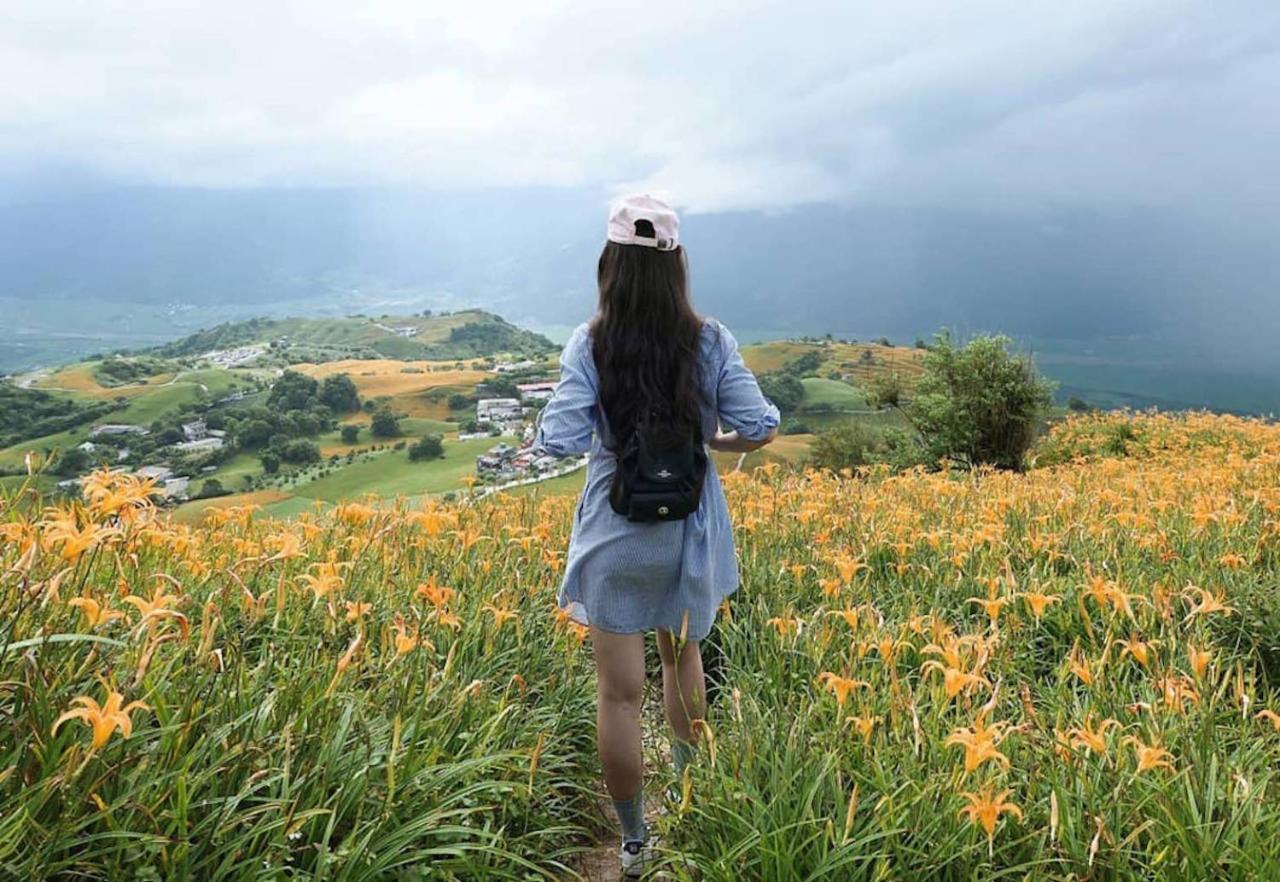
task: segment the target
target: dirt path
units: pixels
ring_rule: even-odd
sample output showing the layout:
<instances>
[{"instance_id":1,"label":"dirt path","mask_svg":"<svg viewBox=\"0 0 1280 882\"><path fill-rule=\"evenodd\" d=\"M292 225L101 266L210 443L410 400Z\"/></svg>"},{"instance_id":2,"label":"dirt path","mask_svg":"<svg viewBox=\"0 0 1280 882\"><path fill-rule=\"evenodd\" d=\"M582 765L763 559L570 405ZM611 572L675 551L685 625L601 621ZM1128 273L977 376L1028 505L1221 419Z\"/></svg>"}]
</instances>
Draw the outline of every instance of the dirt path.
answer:
<instances>
[{"instance_id":1,"label":"dirt path","mask_svg":"<svg viewBox=\"0 0 1280 882\"><path fill-rule=\"evenodd\" d=\"M645 771L645 816L651 832L658 828L657 818L663 811L658 788L662 786L659 776L665 775L670 759L667 728L662 706L661 679L651 677L646 684L642 711ZM574 874L566 876L564 881L577 880L584 882L618 882L622 881L619 851L619 838L616 832L616 818L612 804L601 782L598 796L599 812L607 823L607 830L602 839L573 862ZM671 879L670 875L659 871L644 877L650 880Z\"/></svg>"},{"instance_id":2,"label":"dirt path","mask_svg":"<svg viewBox=\"0 0 1280 882\"><path fill-rule=\"evenodd\" d=\"M621 878L619 855L616 845L599 844L581 857L576 869L582 882L618 882Z\"/></svg>"}]
</instances>

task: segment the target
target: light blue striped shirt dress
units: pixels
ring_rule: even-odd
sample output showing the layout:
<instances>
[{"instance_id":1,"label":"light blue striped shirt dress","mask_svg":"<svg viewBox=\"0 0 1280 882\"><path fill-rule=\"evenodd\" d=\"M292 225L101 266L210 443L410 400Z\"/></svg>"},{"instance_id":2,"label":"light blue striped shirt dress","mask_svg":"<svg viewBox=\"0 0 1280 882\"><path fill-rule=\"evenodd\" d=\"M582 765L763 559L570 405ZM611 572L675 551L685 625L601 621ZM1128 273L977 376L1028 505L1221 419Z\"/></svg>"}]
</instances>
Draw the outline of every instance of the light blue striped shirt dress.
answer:
<instances>
[{"instance_id":1,"label":"light blue striped shirt dress","mask_svg":"<svg viewBox=\"0 0 1280 882\"><path fill-rule=\"evenodd\" d=\"M607 429L598 395L598 380L587 323L576 327L560 356L560 384L543 411L533 446L555 456L589 453L585 486L576 507L565 573L557 602L574 620L616 633L637 633L660 627L679 634L687 615L687 637L701 640L708 634L721 600L737 589L739 577L729 513L714 462L708 470L698 511L682 521L633 523L612 510L608 497L616 460L605 444ZM701 373L703 388L702 436L712 438L719 425L749 440L760 440L779 424L779 410L764 397L752 372L745 366L733 335L715 319L706 318L701 332Z\"/></svg>"}]
</instances>

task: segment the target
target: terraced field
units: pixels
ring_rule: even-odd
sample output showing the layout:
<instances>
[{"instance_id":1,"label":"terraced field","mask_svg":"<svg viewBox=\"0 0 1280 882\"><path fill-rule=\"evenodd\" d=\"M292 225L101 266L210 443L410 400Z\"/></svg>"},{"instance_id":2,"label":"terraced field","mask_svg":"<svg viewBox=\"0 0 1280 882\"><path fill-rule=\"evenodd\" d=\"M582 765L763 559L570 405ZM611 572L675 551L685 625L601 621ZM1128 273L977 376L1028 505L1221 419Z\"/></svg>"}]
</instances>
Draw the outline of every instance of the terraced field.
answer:
<instances>
[{"instance_id":1,"label":"terraced field","mask_svg":"<svg viewBox=\"0 0 1280 882\"><path fill-rule=\"evenodd\" d=\"M832 371L839 371L842 379L855 386L863 386L876 376L886 372L895 372L910 380L923 372L923 350L899 346L885 346L875 343L846 343L835 341L779 341L743 346L741 350L745 362L756 373L766 373L780 370L789 363L810 353L818 353L822 362L815 373L822 376Z\"/></svg>"}]
</instances>

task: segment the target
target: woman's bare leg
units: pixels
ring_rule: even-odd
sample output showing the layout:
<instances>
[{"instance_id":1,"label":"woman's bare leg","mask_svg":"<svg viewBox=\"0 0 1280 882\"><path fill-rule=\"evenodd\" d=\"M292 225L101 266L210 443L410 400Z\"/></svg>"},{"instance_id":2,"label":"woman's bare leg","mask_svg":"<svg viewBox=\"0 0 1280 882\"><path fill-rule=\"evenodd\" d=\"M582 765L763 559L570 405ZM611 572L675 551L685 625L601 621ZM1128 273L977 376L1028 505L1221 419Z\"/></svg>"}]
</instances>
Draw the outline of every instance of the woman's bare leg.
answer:
<instances>
[{"instance_id":1,"label":"woman's bare leg","mask_svg":"<svg viewBox=\"0 0 1280 882\"><path fill-rule=\"evenodd\" d=\"M643 634L616 634L591 627L591 639L597 670L598 692L597 726L598 750L607 789L614 800L630 800L641 792L643 781L641 723L642 693L645 675Z\"/></svg>"},{"instance_id":2,"label":"woman's bare leg","mask_svg":"<svg viewBox=\"0 0 1280 882\"><path fill-rule=\"evenodd\" d=\"M697 736L691 721L703 718L705 711L705 681L699 642L695 640L680 641L678 636L660 629L657 633L657 642L662 664L664 703L667 718L676 737L689 744L697 743Z\"/></svg>"}]
</instances>

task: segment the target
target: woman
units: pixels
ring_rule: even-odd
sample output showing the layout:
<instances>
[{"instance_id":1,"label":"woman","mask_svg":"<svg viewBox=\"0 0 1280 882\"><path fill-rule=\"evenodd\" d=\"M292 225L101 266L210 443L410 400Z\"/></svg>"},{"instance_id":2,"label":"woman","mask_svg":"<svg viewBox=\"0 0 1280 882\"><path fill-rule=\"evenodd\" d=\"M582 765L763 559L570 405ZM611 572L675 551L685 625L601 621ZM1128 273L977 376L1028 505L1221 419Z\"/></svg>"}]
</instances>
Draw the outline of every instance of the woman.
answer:
<instances>
[{"instance_id":1,"label":"woman","mask_svg":"<svg viewBox=\"0 0 1280 882\"><path fill-rule=\"evenodd\" d=\"M705 690L699 643L709 632L719 603L738 587L738 574L728 510L715 467L708 468L698 508L684 520L635 523L615 512L608 499L618 451L623 449L641 415L657 410L668 415L674 434L699 430L713 450L740 452L756 450L773 440L780 417L742 361L734 337L717 321L697 315L689 301L685 253L678 243L678 218L667 204L647 196L631 196L614 203L597 272L599 299L596 315L573 332L561 355L560 383L542 413L535 445L556 456L590 452L585 486L577 506L559 604L576 620L589 626L598 679L598 748L606 784L618 814L622 835L621 858L625 875L638 876L651 858L643 812L640 710L645 673L644 634L655 629L662 668L665 711L673 731L672 752L678 774L692 760L699 735L693 721L702 718Z\"/></svg>"}]
</instances>

